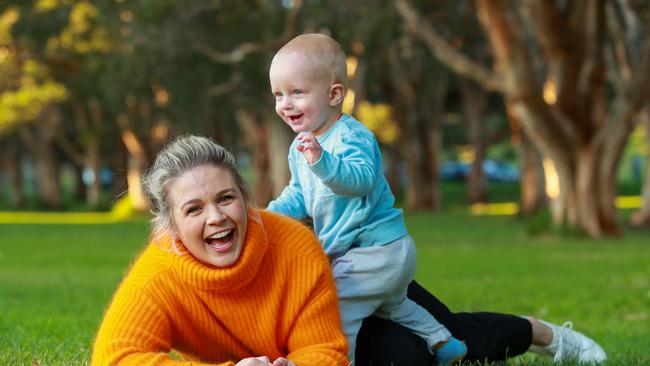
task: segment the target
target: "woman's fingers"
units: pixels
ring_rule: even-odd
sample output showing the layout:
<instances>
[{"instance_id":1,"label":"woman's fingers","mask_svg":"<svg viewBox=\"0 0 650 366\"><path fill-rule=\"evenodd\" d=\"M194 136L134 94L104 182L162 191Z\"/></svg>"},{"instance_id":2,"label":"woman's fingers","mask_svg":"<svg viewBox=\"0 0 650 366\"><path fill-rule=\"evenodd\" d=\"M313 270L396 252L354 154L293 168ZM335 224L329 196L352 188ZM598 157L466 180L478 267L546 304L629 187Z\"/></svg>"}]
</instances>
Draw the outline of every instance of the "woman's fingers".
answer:
<instances>
[{"instance_id":1,"label":"woman's fingers","mask_svg":"<svg viewBox=\"0 0 650 366\"><path fill-rule=\"evenodd\" d=\"M281 357L279 358L277 358L272 364L272 366L296 366L293 362L285 358Z\"/></svg>"}]
</instances>

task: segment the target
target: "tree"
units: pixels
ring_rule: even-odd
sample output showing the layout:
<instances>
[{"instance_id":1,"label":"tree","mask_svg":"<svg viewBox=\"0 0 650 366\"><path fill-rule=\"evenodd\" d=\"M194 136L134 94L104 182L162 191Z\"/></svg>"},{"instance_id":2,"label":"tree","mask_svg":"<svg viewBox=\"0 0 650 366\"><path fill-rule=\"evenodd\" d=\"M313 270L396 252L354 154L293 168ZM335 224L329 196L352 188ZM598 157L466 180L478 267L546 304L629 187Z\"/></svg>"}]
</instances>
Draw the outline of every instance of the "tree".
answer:
<instances>
[{"instance_id":1,"label":"tree","mask_svg":"<svg viewBox=\"0 0 650 366\"><path fill-rule=\"evenodd\" d=\"M491 44L494 60L493 71L461 54L434 31L430 23L426 23L406 0L396 0L397 7L409 26L414 27L433 53L455 71L478 82L487 89L501 92L509 112L519 120L526 135L543 155L551 172L556 174L559 185L559 194L551 199L554 224L580 228L593 237L621 234L614 203L616 192L616 173L622 150L635 122L634 118L650 91L650 39L647 35L649 24L641 24L646 8L633 8L625 1L554 2L498 0L476 2L477 13Z\"/></svg>"},{"instance_id":2,"label":"tree","mask_svg":"<svg viewBox=\"0 0 650 366\"><path fill-rule=\"evenodd\" d=\"M29 151L35 166L36 181L41 200L50 208L57 208L61 204L57 165L53 148L53 132L59 127L61 120L55 105L68 97L68 91L64 86L53 79L49 69L34 53L29 42L13 37L14 27L21 17L21 9L16 6L9 6L0 15L0 88L0 134L19 136ZM12 141L7 146L8 154L4 156L6 168L12 177L12 193L14 205L21 202L20 171L16 141ZM43 122L45 128L39 129L34 126Z\"/></svg>"}]
</instances>

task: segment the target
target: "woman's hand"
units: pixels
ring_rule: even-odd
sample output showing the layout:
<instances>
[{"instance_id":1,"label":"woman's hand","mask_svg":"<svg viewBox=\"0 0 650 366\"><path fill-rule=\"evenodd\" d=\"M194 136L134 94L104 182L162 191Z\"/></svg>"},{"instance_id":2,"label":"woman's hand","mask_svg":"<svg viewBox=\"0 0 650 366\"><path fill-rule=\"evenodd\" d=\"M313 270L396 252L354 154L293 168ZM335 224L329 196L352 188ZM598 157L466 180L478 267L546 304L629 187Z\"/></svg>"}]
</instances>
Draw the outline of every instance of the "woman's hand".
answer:
<instances>
[{"instance_id":1,"label":"woman's hand","mask_svg":"<svg viewBox=\"0 0 650 366\"><path fill-rule=\"evenodd\" d=\"M235 366L272 366L276 364L271 364L270 359L266 356L261 356L259 357L252 357L243 359L238 362L237 362Z\"/></svg>"},{"instance_id":2,"label":"woman's hand","mask_svg":"<svg viewBox=\"0 0 650 366\"><path fill-rule=\"evenodd\" d=\"M281 357L280 357L273 361L272 366L296 366L293 362L285 358Z\"/></svg>"}]
</instances>

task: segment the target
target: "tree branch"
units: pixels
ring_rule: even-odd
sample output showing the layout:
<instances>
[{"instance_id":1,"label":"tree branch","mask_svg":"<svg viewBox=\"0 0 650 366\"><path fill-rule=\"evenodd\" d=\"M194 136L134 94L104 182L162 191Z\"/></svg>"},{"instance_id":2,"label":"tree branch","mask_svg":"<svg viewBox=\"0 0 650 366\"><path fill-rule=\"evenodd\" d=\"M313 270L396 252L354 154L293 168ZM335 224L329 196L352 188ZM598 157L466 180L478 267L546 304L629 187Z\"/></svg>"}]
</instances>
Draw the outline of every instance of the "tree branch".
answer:
<instances>
[{"instance_id":1,"label":"tree branch","mask_svg":"<svg viewBox=\"0 0 650 366\"><path fill-rule=\"evenodd\" d=\"M563 31L569 28L556 7L554 2L533 0L526 0L524 3L524 12L527 18L531 23L534 36L544 53L553 62L566 57L568 49L571 48L572 38Z\"/></svg>"},{"instance_id":2,"label":"tree branch","mask_svg":"<svg viewBox=\"0 0 650 366\"><path fill-rule=\"evenodd\" d=\"M521 122L524 130L529 138L548 155L552 156L555 161L571 161L563 157L569 155L573 133L572 126L567 118L556 108L551 108L543 100L540 85L532 66L532 58L524 38L524 28L513 1L503 0L478 0L477 9L481 23L488 35L495 58L496 67L500 72L504 88L504 96L508 106Z\"/></svg>"},{"instance_id":3,"label":"tree branch","mask_svg":"<svg viewBox=\"0 0 650 366\"><path fill-rule=\"evenodd\" d=\"M231 92L235 90L240 84L242 80L242 76L240 72L233 72L230 80L224 83L213 85L208 88L208 94L212 97L217 97Z\"/></svg>"},{"instance_id":4,"label":"tree branch","mask_svg":"<svg viewBox=\"0 0 650 366\"><path fill-rule=\"evenodd\" d=\"M282 34L278 37L270 41L262 42L246 42L242 43L232 51L226 52L217 51L207 44L199 41L192 41L191 47L198 52L203 54L215 63L224 64L235 64L240 62L251 53L262 52L274 50L280 47L295 35L296 31L296 19L302 5L302 0L294 0L292 8L287 13L285 20L285 27Z\"/></svg>"},{"instance_id":5,"label":"tree branch","mask_svg":"<svg viewBox=\"0 0 650 366\"><path fill-rule=\"evenodd\" d=\"M627 41L624 33L623 26L614 8L614 4L607 2L605 11L607 15L606 20L607 29L612 36L611 56L608 57L610 62L608 62L609 70L617 84L622 84L630 80L632 67L630 57L628 53Z\"/></svg>"},{"instance_id":6,"label":"tree branch","mask_svg":"<svg viewBox=\"0 0 650 366\"><path fill-rule=\"evenodd\" d=\"M503 91L503 86L501 81L497 75L479 63L471 59L451 45L440 35L435 30L427 21L423 20L416 10L409 2L409 0L394 0L394 5L404 21L407 27L417 34L426 45L434 56L448 67L458 74L479 83L485 89L491 91Z\"/></svg>"}]
</instances>

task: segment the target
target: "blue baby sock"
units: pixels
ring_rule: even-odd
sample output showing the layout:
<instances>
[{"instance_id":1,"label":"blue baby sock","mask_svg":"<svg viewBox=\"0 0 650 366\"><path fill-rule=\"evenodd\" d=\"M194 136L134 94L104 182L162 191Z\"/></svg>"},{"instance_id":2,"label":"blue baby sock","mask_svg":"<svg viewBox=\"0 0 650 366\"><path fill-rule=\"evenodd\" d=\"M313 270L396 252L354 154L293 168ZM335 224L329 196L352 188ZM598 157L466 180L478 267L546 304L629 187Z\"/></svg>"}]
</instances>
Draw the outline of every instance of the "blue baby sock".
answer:
<instances>
[{"instance_id":1,"label":"blue baby sock","mask_svg":"<svg viewBox=\"0 0 650 366\"><path fill-rule=\"evenodd\" d=\"M435 356L437 364L446 365L450 365L459 361L467 354L467 348L465 344L459 340L453 337L449 337L451 338L443 344L440 348L435 349Z\"/></svg>"}]
</instances>

